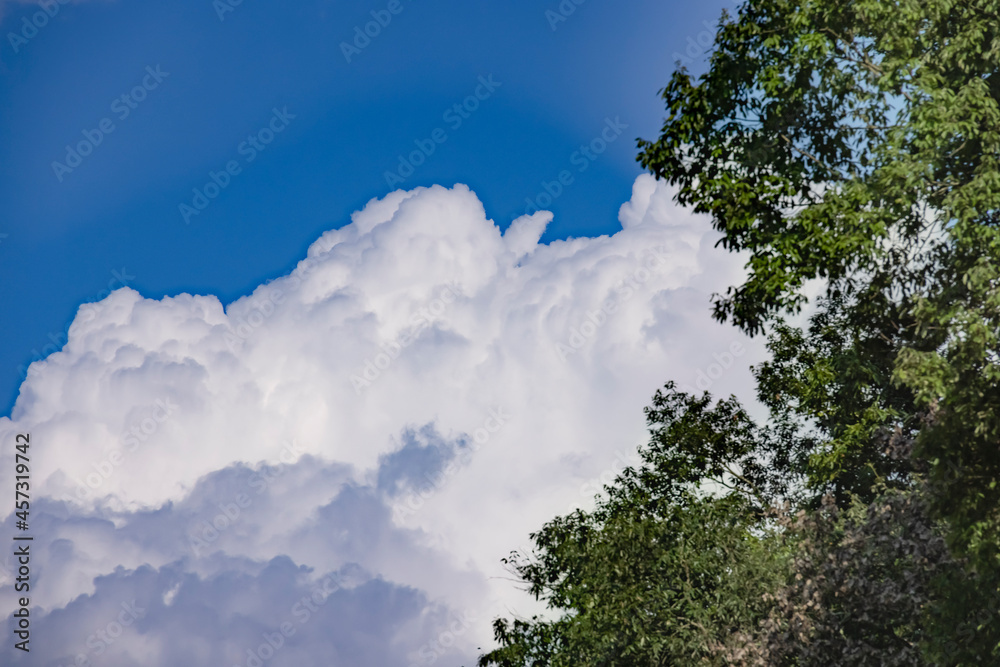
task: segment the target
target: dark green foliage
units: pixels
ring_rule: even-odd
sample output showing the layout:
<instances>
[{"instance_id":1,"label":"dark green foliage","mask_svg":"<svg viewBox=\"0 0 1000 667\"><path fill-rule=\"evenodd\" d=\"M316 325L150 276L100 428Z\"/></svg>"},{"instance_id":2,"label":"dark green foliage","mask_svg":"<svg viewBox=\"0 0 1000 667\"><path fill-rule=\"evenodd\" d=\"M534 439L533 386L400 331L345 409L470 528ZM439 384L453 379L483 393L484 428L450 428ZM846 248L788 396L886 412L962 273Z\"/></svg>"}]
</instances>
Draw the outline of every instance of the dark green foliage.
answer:
<instances>
[{"instance_id":1,"label":"dark green foliage","mask_svg":"<svg viewBox=\"0 0 1000 667\"><path fill-rule=\"evenodd\" d=\"M581 667L591 665L715 665L727 635L753 627L767 609L762 596L783 579L785 551L761 508L787 485L779 476L755 462L754 455L766 451L767 443L733 399L710 408L708 397L694 399L667 386L646 412L652 435L651 444L640 452L644 465L626 470L593 512L579 512L550 521L534 537L536 558L510 560L513 569L529 586L530 594L567 613L559 620L498 620L493 629L501 648L481 658L480 666L548 665ZM699 484L712 479L730 492L712 497L698 491Z\"/></svg>"},{"instance_id":2,"label":"dark green foliage","mask_svg":"<svg viewBox=\"0 0 1000 667\"><path fill-rule=\"evenodd\" d=\"M855 496L870 502L877 484L900 488L909 484L910 460L886 456L877 436L887 427L900 426L911 432L915 425L912 415L915 409L912 392L892 382L893 363L902 341L896 330L895 309L884 305L876 311L844 303L842 296L822 299L820 309L811 319L806 331L778 323L767 343L772 358L755 369L759 400L769 408L776 424L792 422L810 426L809 432L813 434L808 460L803 466L811 492L807 501L814 506L822 495L833 494L839 505L844 506Z\"/></svg>"},{"instance_id":3,"label":"dark green foliage","mask_svg":"<svg viewBox=\"0 0 1000 667\"><path fill-rule=\"evenodd\" d=\"M767 619L757 632L730 637L729 664L766 665L823 665L832 663L846 667L923 667L933 664L924 657L923 648L926 641L925 607L934 600L936 581L961 571L916 495L890 491L868 506L858 502L841 511L831 497L816 513L803 513L787 524L801 539L793 564L794 578L768 598L775 603Z\"/></svg>"},{"instance_id":4,"label":"dark green foliage","mask_svg":"<svg viewBox=\"0 0 1000 667\"><path fill-rule=\"evenodd\" d=\"M751 0L722 20L707 72L696 79L679 69L662 92L668 113L658 139L640 142L642 166L678 187L677 201L709 215L725 249L747 253L747 280L715 298L714 315L753 335L767 332L771 359L755 369L759 399L771 413L767 424L753 424L736 402L678 394L670 383L647 410L652 436L639 469L624 472L593 511L555 519L535 535L536 557L513 562L515 570L561 617L495 623L500 648L482 658L480 665L1000 665L1000 0ZM803 304L802 288L813 278L823 278L824 293L804 331L783 320Z\"/></svg>"},{"instance_id":5,"label":"dark green foliage","mask_svg":"<svg viewBox=\"0 0 1000 667\"><path fill-rule=\"evenodd\" d=\"M836 2L761 0L744 4L737 19L722 22L709 70L696 83L684 69L675 73L662 93L669 114L657 141L640 141L642 165L679 187L678 201L710 214L726 248L751 252L749 279L716 303L716 314L751 332L760 331L771 316L801 303L800 286L817 275L831 280L831 293L851 294L872 284L887 292L897 304L921 289L940 249L924 242L933 231L971 232L966 250L993 236L981 226L998 208L997 163L1000 122L997 100L1000 95L1000 4L994 0L889 2L874 0Z\"/></svg>"}]
</instances>

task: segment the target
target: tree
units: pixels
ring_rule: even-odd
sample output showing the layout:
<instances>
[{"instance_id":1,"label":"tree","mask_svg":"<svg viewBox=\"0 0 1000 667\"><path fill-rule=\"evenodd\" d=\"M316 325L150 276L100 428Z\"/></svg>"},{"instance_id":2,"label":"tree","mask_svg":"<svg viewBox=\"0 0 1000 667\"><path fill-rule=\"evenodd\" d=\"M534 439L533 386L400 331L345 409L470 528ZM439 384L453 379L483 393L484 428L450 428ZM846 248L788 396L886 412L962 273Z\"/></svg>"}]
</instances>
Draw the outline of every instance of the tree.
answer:
<instances>
[{"instance_id":1,"label":"tree","mask_svg":"<svg viewBox=\"0 0 1000 667\"><path fill-rule=\"evenodd\" d=\"M897 424L932 404L942 411L935 428L919 438L916 454L930 461L937 488L934 510L954 523L953 546L973 550L996 567L1000 534L1000 486L990 482L1000 474L1000 395L998 286L1000 282L1000 5L996 0L818 1L758 0L744 4L737 19L722 21L708 71L696 82L681 68L662 92L669 114L657 141L640 141L642 165L679 187L678 201L710 215L726 249L749 251L748 280L715 301L715 314L753 334L802 303L801 287L807 279L823 278L860 360L865 342L880 338L886 343L875 366L891 370L891 379L915 396L917 404L875 405L866 414L868 434L878 421Z\"/></svg>"},{"instance_id":2,"label":"tree","mask_svg":"<svg viewBox=\"0 0 1000 667\"><path fill-rule=\"evenodd\" d=\"M797 2L764 0L744 3L736 20L723 20L708 71L696 81L680 69L662 92L669 114L658 140L640 142L642 165L679 187L678 201L710 215L726 249L749 251L748 280L715 300L715 315L755 334L773 324L775 360L760 378L764 402L818 427L821 441L811 458L808 483L817 490L832 491L841 509L860 497L870 500L880 481L903 487L916 484L906 469L926 463L929 472L918 490L956 556L966 559L968 577L992 588L983 600L995 597L1000 551L1000 292L1000 3L990 0ZM781 316L800 307L805 280L824 278L827 297L809 335L780 326ZM896 429L916 439L911 460L898 469L874 446L878 433ZM988 622L978 625L981 662L997 660L1000 632ZM937 415L930 423L918 418L923 410ZM790 371L808 369L798 382ZM939 628L944 642L949 628Z\"/></svg>"},{"instance_id":3,"label":"tree","mask_svg":"<svg viewBox=\"0 0 1000 667\"><path fill-rule=\"evenodd\" d=\"M762 595L782 581L787 549L763 510L789 488L789 482L757 457L775 451L768 434L755 427L733 398L713 405L707 394L698 399L677 391L669 382L646 411L651 433L650 443L639 451L643 465L626 469L599 500L595 510L556 518L532 536L537 550L532 558L514 557L508 563L529 586L529 592L565 614L559 619L497 620L493 626L500 648L480 658L479 666L566 665L717 665L727 635L756 626L767 609ZM702 487L709 482L723 493L707 494Z\"/></svg>"},{"instance_id":4,"label":"tree","mask_svg":"<svg viewBox=\"0 0 1000 667\"><path fill-rule=\"evenodd\" d=\"M978 665L992 652L991 632L983 632L984 627L997 622L994 614L982 614L982 610L996 610L1000 601L989 578L969 569L947 549L940 523L931 517L922 481L907 488L883 488L867 503L857 496L843 509L828 494L817 511L781 515L782 526L797 537L787 582L766 596L772 604L765 620L751 632L740 631L729 637L724 655L727 664L756 666L837 664L846 667L930 667L934 665ZM879 438L891 458L910 460L915 439L898 430ZM925 421L934 421L934 413L924 414ZM917 469L914 475L920 480L924 471Z\"/></svg>"},{"instance_id":5,"label":"tree","mask_svg":"<svg viewBox=\"0 0 1000 667\"><path fill-rule=\"evenodd\" d=\"M872 664L993 664L1000 652L1000 431L1000 0L795 0L749 0L732 19L724 13L706 72L695 79L681 67L662 91L668 114L658 139L639 142L641 164L678 188L677 202L709 215L725 249L748 253L747 279L714 298L714 315L752 335L767 333L772 358L755 370L759 399L771 412L765 426L721 427L736 403L659 394L663 428L654 432L643 469L624 473L595 512L555 520L536 535L537 555L515 568L563 617L495 624L501 648L481 660L481 665L715 664L742 660L781 665ZM806 281L823 279L824 294L804 331L783 320L802 306ZM670 547L672 534L696 542L705 554L730 553L729 564ZM760 572L764 562L788 578L763 578L769 602L762 607L757 582L742 575ZM619 581L629 595L647 591L632 607L599 581ZM797 520L774 523L765 510L780 501ZM619 575L614 567L628 555L632 576ZM665 606L671 591L683 591L681 607Z\"/></svg>"}]
</instances>

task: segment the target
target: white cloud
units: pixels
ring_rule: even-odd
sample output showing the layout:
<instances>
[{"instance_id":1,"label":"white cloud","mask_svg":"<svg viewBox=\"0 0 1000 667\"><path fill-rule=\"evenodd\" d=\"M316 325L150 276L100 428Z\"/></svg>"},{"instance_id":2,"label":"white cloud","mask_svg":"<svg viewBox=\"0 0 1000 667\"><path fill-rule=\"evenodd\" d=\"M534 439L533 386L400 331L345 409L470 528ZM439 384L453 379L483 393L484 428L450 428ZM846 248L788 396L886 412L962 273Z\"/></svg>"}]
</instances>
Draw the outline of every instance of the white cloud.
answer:
<instances>
[{"instance_id":1,"label":"white cloud","mask_svg":"<svg viewBox=\"0 0 1000 667\"><path fill-rule=\"evenodd\" d=\"M152 301L125 287L77 316L64 349L31 367L11 418L0 418L0 443L31 432L33 493L46 499L34 512L39 568L36 602L51 612L37 631L64 626L52 659L72 653L93 605L118 606L117 597L143 594L156 611L120 647L116 664L176 665L184 610L195 601L206 616L186 665L222 660L212 641L223 628L264 627L277 620L261 611L231 620L239 586L282 606L274 576L300 589L328 573L356 566L373 585L371 641L385 645L381 654L346 642L352 664L400 664L407 650L435 654L426 646L460 615L472 612L479 620L454 641L454 660L490 640L490 615L531 608L498 561L527 542L528 533L570 506L587 504L596 479L615 470L646 434L642 408L669 378L688 385L736 340L749 350L711 389L751 396L747 365L762 358L761 346L710 320L709 295L741 279L741 260L718 249L707 220L674 206L669 188L643 175L619 215L624 229L615 235L538 244L551 213L519 218L502 235L467 186L420 188L372 201L347 224L318 238L295 270L225 308L215 297L186 295ZM314 664L330 634L278 652L269 664ZM227 514L237 516L202 548L192 548L191 536ZM11 457L2 458L0 478L12 478ZM5 603L14 594L8 580L0 590ZM349 613L360 624L365 614L360 607Z\"/></svg>"}]
</instances>

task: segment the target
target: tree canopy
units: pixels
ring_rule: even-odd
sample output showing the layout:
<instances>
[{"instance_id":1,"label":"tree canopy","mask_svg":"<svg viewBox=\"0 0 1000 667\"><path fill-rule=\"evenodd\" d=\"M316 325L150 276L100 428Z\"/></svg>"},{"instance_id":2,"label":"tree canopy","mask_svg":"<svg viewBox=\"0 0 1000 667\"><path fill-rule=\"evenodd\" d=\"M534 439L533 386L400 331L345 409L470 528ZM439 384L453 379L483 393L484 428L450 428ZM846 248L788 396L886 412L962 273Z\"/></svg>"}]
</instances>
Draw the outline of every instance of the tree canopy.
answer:
<instances>
[{"instance_id":1,"label":"tree canopy","mask_svg":"<svg viewBox=\"0 0 1000 667\"><path fill-rule=\"evenodd\" d=\"M756 425L736 400L684 395L669 381L647 409L651 437L638 468L625 470L592 510L556 518L534 533L535 553L510 565L556 616L495 621L498 648L480 658L479 665L980 665L1000 662L1000 279L1000 0L845 0L841 2L749 0L733 16L723 13L706 72L696 77L678 67L662 92L667 114L659 138L639 141L639 162L653 174L677 187L677 202L709 216L726 250L748 253L747 279L714 299L713 315L752 335L767 335L770 359L754 369L758 397L770 418ZM822 279L823 293L804 328L787 322L804 304L803 288L809 280Z\"/></svg>"}]
</instances>

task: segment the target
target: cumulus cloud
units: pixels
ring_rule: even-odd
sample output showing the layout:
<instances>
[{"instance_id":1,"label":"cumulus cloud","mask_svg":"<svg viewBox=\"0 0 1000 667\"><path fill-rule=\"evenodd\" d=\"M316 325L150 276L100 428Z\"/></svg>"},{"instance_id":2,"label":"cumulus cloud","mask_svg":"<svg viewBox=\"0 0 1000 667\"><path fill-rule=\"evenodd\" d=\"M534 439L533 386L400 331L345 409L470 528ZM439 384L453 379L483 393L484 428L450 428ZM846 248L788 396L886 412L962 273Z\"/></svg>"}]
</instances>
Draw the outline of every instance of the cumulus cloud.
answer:
<instances>
[{"instance_id":1,"label":"cumulus cloud","mask_svg":"<svg viewBox=\"0 0 1000 667\"><path fill-rule=\"evenodd\" d=\"M552 213L520 217L502 234L473 192L463 185L398 191L369 203L349 224L321 235L295 270L225 307L215 297L184 294L153 301L126 287L79 312L62 350L32 365L10 418L0 418L0 442L31 432L37 632L51 661L97 657L87 638L116 620L133 599L147 611L107 644L101 665L245 664L298 600L347 572L351 581L322 596L325 605L263 664L459 665L489 641L491 615L536 610L499 564L500 558L528 544L528 534L554 515L591 502L593 490L612 479L646 437L642 408L666 380L751 396L748 364L762 357L761 346L710 319L709 295L741 279L743 261L720 250L707 220L673 205L669 187L643 174L619 214L622 230L615 235L538 243ZM0 601L13 604L13 580L0 569ZM0 459L0 477L13 476L10 457Z\"/></svg>"},{"instance_id":2,"label":"cumulus cloud","mask_svg":"<svg viewBox=\"0 0 1000 667\"><path fill-rule=\"evenodd\" d=\"M451 566L413 532L393 525L383 494L340 464L323 464L307 454L296 463L250 468L239 464L206 476L187 497L154 510L122 513L74 511L46 500L39 506L32 569L41 585L35 599L34 636L46 638L32 650L38 664L187 665L355 665L409 665L430 637L450 633L434 650L442 656L468 661L474 657L468 633L476 611L453 604L465 595L486 593L481 576ZM2 663L15 664L15 640L8 625L0 649ZM65 604L50 604L55 589L86 591ZM452 605L431 599L424 589L436 587ZM7 587L2 598L13 607L15 595ZM376 478L389 480L395 471L387 467ZM118 563L111 572L101 572L101 564Z\"/></svg>"}]
</instances>

